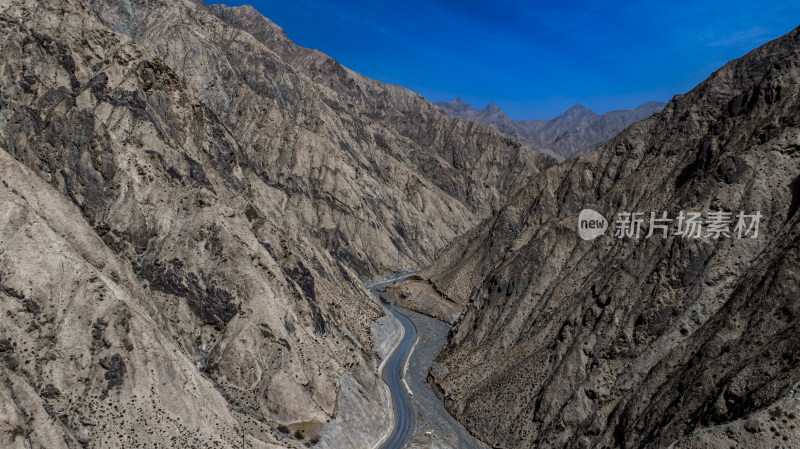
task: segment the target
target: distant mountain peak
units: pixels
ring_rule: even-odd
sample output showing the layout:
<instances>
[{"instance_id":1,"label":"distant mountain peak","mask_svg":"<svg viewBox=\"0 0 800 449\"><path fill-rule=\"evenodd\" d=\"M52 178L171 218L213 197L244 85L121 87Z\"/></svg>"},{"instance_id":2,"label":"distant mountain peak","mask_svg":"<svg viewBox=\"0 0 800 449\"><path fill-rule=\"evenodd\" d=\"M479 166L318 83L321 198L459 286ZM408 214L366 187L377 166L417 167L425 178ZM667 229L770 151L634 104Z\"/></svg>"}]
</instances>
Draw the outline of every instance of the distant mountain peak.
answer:
<instances>
[{"instance_id":1,"label":"distant mountain peak","mask_svg":"<svg viewBox=\"0 0 800 449\"><path fill-rule=\"evenodd\" d=\"M453 117L463 117L470 116L478 112L467 103L460 97L459 97L449 102L437 102L436 105L447 115Z\"/></svg>"},{"instance_id":2,"label":"distant mountain peak","mask_svg":"<svg viewBox=\"0 0 800 449\"><path fill-rule=\"evenodd\" d=\"M592 110L586 107L579 103L571 107L566 111L558 117L567 117L592 116L598 116L598 114Z\"/></svg>"},{"instance_id":3,"label":"distant mountain peak","mask_svg":"<svg viewBox=\"0 0 800 449\"><path fill-rule=\"evenodd\" d=\"M503 112L501 108L493 101L491 101L485 108L484 110L495 112Z\"/></svg>"},{"instance_id":4,"label":"distant mountain peak","mask_svg":"<svg viewBox=\"0 0 800 449\"><path fill-rule=\"evenodd\" d=\"M592 111L579 103L578 103L573 106L569 108L566 112L579 111Z\"/></svg>"}]
</instances>

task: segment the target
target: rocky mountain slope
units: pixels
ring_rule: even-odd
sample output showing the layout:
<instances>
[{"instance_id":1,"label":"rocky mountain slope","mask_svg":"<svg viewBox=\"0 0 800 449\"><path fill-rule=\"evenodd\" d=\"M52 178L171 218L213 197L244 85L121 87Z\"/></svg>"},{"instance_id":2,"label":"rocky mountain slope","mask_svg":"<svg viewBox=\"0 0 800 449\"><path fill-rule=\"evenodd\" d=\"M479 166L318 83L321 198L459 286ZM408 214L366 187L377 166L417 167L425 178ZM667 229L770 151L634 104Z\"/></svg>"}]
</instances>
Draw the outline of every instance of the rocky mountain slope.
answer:
<instances>
[{"instance_id":1,"label":"rocky mountain slope","mask_svg":"<svg viewBox=\"0 0 800 449\"><path fill-rule=\"evenodd\" d=\"M230 8L220 5L210 7L189 1L166 4L143 2L130 5L116 1L92 0L92 6L105 25L153 49L199 99L207 105L236 138L257 182L281 192L287 204L280 204L289 226L316 240L339 257L348 259L363 276L396 268L398 256L408 264L417 266L428 261L432 251L497 209L541 167L553 162L528 150L489 127L449 119L433 105L407 89L374 81L351 71L320 52L298 47L275 25L248 6Z\"/></svg>"},{"instance_id":2,"label":"rocky mountain slope","mask_svg":"<svg viewBox=\"0 0 800 449\"><path fill-rule=\"evenodd\" d=\"M436 103L448 116L490 125L512 138L528 145L535 150L551 156L561 161L592 151L636 121L642 120L662 110L666 103L653 101L647 102L633 109L611 111L600 115L579 104L574 106L552 120L538 119L527 121L513 120L493 102L481 110L474 109L460 98L450 102L440 102Z\"/></svg>"},{"instance_id":3,"label":"rocky mountain slope","mask_svg":"<svg viewBox=\"0 0 800 449\"><path fill-rule=\"evenodd\" d=\"M249 447L301 447L313 440L320 447L370 447L391 423L387 392L379 381L370 325L382 312L363 288L365 280L395 268L398 260L415 265L426 263L435 250L497 208L542 167L552 163L487 126L450 119L413 92L365 79L320 53L297 47L275 26L249 8L209 7L197 1L133 2L70 0L5 0L0 3L0 203L0 447L240 447L243 433Z\"/></svg>"},{"instance_id":4,"label":"rocky mountain slope","mask_svg":"<svg viewBox=\"0 0 800 449\"><path fill-rule=\"evenodd\" d=\"M633 125L598 149L541 173L490 220L453 242L425 274L451 299L469 305L449 337L437 374L431 379L444 398L446 407L477 436L497 448L673 447L797 447L800 443L798 388L800 381L800 271L800 214L800 28L724 66L687 94L676 96L661 113ZM683 212L700 212L707 221L713 211L731 212L730 237L714 238L705 227L698 238L675 236L676 221L666 238L658 231L647 239L651 211L675 219ZM612 223L604 236L584 241L578 234L578 213L586 207L599 212ZM617 238L619 212L643 212L645 220L641 237ZM740 239L735 229L738 213L761 214L757 237L751 232Z\"/></svg>"}]
</instances>

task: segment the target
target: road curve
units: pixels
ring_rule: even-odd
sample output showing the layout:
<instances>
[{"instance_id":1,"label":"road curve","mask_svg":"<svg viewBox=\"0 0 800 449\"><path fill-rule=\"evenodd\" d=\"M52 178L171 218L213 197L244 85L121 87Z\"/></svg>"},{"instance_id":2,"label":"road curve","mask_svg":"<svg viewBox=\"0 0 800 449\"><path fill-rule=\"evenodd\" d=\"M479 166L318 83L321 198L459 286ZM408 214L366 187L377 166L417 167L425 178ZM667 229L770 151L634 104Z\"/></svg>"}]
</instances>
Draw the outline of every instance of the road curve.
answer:
<instances>
[{"instance_id":1,"label":"road curve","mask_svg":"<svg viewBox=\"0 0 800 449\"><path fill-rule=\"evenodd\" d=\"M369 284L365 285L366 290L371 290L375 287L382 285L387 284L405 279L416 274L419 271L413 271L405 273L396 275L393 277L385 279Z\"/></svg>"},{"instance_id":2,"label":"road curve","mask_svg":"<svg viewBox=\"0 0 800 449\"><path fill-rule=\"evenodd\" d=\"M403 370L406 359L417 339L417 332L413 323L404 315L390 307L386 307L403 325L405 332L403 339L390 355L382 373L383 380L389 386L394 404L396 421L392 432L381 446L381 449L401 449L414 433L415 421L415 411L410 401L403 376Z\"/></svg>"}]
</instances>

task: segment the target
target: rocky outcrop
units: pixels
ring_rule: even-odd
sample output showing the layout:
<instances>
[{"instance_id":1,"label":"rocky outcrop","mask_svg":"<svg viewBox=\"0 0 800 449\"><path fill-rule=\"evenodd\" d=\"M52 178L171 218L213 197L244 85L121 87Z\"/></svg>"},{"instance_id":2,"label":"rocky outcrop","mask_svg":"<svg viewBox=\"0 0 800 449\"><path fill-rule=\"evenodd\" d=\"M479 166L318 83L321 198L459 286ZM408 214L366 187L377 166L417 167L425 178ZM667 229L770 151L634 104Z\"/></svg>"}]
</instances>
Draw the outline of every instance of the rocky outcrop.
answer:
<instances>
[{"instance_id":1,"label":"rocky outcrop","mask_svg":"<svg viewBox=\"0 0 800 449\"><path fill-rule=\"evenodd\" d=\"M536 119L528 121L512 119L493 102L481 110L474 109L460 98L450 102L439 102L435 103L449 116L493 126L504 134L528 145L536 151L549 155L561 161L592 151L636 121L642 120L662 110L666 103L653 101L647 102L633 109L611 111L600 115L579 104L572 107L552 120Z\"/></svg>"},{"instance_id":2,"label":"rocky outcrop","mask_svg":"<svg viewBox=\"0 0 800 449\"><path fill-rule=\"evenodd\" d=\"M381 300L400 307L420 313L451 325L455 322L463 311L464 306L450 301L430 282L422 279L417 276L410 277L387 286L381 296Z\"/></svg>"},{"instance_id":3,"label":"rocky outcrop","mask_svg":"<svg viewBox=\"0 0 800 449\"><path fill-rule=\"evenodd\" d=\"M800 444L795 389L800 380L798 292L798 245L800 238L797 185L800 178L800 33L800 28L724 66L686 95L676 96L660 114L634 124L596 150L539 174L493 218L452 243L425 274L451 299L468 304L441 356L436 382L447 408L475 434L494 447L685 447L792 447ZM761 214L758 233L738 238L733 217L729 237L716 238L705 231L697 238L671 235L647 237L650 211L676 218L682 211L713 212ZM606 234L588 242L578 237L578 212L589 207L612 221ZM644 212L646 217L641 237L616 238L620 212Z\"/></svg>"}]
</instances>

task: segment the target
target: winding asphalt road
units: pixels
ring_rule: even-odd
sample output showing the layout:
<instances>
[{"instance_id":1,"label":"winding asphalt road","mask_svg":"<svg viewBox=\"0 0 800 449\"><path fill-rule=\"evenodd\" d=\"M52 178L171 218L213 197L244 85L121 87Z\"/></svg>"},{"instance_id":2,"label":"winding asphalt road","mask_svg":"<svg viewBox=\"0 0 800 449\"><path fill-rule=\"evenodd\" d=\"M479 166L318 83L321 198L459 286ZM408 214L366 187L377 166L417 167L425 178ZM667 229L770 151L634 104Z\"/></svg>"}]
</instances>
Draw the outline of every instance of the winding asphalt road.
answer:
<instances>
[{"instance_id":1,"label":"winding asphalt road","mask_svg":"<svg viewBox=\"0 0 800 449\"><path fill-rule=\"evenodd\" d=\"M415 421L415 410L411 404L403 377L403 369L406 360L417 339L417 332L415 326L406 316L390 307L386 307L404 326L404 337L391 353L382 372L382 378L390 389L395 409L395 425L392 432L380 447L382 449L401 449L414 433ZM404 279L416 273L412 272L399 275L364 286L378 296L378 292L372 288Z\"/></svg>"},{"instance_id":2,"label":"winding asphalt road","mask_svg":"<svg viewBox=\"0 0 800 449\"><path fill-rule=\"evenodd\" d=\"M383 380L389 386L393 399L396 416L396 424L391 434L381 447L383 449L401 449L414 433L415 419L415 411L410 402L403 375L403 370L406 359L417 338L417 334L415 326L406 316L391 308L387 309L402 323L405 333L402 340L389 357L382 373Z\"/></svg>"},{"instance_id":3,"label":"winding asphalt road","mask_svg":"<svg viewBox=\"0 0 800 449\"><path fill-rule=\"evenodd\" d=\"M446 323L406 309L384 306L401 324L404 330L403 336L381 365L381 375L384 382L389 386L395 412L395 424L389 435L374 449L402 449L414 436L415 432L437 440L437 447L449 447L463 449L490 449L486 445L475 438L456 420L447 412L441 402L425 383L435 356L445 343L450 326ZM416 273L407 273L364 286L377 297L381 295L374 287L404 279ZM421 423L415 422L419 418Z\"/></svg>"}]
</instances>

